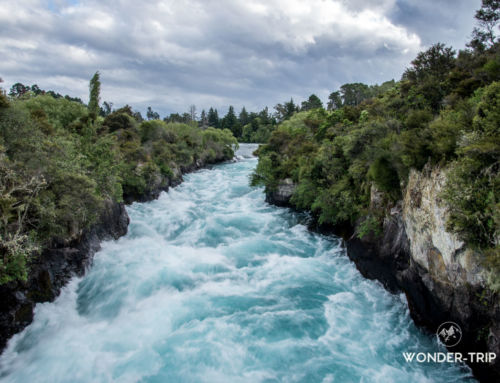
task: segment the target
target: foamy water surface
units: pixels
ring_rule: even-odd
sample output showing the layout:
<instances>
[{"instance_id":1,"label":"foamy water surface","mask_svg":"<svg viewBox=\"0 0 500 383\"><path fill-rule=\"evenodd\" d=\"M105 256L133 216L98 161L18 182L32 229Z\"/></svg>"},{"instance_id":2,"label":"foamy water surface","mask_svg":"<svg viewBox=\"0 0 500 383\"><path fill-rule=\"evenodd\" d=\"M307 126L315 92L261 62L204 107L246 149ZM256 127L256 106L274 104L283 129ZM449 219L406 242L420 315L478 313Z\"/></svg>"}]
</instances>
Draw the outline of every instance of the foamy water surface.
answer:
<instances>
[{"instance_id":1,"label":"foamy water surface","mask_svg":"<svg viewBox=\"0 0 500 383\"><path fill-rule=\"evenodd\" d=\"M131 219L128 235L116 241L105 242L86 277L73 279L54 303L38 304L34 322L11 340L0 360L0 382L228 382L448 382L473 381L467 368L461 365L405 363L402 352L442 352L433 337L424 334L412 324L403 296L390 295L376 282L364 279L349 260L339 240L309 232L303 224L305 216L266 204L262 188L249 187L248 177L258 161L248 154L256 147L243 146L238 160L184 176L186 181L151 203L132 204L128 209Z\"/></svg>"}]
</instances>

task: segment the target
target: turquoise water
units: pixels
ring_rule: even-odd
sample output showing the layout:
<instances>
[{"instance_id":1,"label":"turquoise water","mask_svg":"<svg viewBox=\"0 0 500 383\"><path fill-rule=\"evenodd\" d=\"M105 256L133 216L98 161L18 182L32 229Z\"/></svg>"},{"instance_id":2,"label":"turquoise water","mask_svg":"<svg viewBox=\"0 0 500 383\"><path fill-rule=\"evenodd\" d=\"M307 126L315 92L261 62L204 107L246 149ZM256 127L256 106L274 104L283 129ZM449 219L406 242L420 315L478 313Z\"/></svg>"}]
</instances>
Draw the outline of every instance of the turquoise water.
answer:
<instances>
[{"instance_id":1,"label":"turquoise water","mask_svg":"<svg viewBox=\"0 0 500 383\"><path fill-rule=\"evenodd\" d=\"M12 339L0 360L0 381L5 382L376 382L447 382L472 381L468 369L460 365L405 363L402 352L441 352L434 338L421 333L412 323L403 296L390 295L378 283L364 279L345 255L339 240L308 232L300 215L265 203L262 189L248 187L248 177L257 160L248 157L187 175L184 183L150 203L133 204L128 210L131 220L128 235L116 241L105 242L86 277L72 280L55 302L37 305L34 323Z\"/></svg>"}]
</instances>

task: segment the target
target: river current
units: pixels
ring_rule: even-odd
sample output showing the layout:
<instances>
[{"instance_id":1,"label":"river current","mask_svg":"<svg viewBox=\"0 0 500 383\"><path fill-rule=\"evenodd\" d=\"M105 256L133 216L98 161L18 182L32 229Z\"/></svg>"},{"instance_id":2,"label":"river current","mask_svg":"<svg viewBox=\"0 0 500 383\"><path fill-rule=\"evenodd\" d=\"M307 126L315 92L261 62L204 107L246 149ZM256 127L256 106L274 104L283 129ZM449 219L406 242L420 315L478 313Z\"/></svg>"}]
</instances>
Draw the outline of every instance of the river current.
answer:
<instances>
[{"instance_id":1,"label":"river current","mask_svg":"<svg viewBox=\"0 0 500 383\"><path fill-rule=\"evenodd\" d=\"M402 352L445 352L435 339L416 328L410 319L404 296L390 294L377 282L364 279L347 257L339 239L312 233L304 225L306 216L266 204L263 189L249 187L249 177L258 160L250 155L255 146L241 145L238 160L186 175L184 183L148 203L135 203L127 208L131 219L128 234L116 241L103 242L91 268L83 278L73 278L55 302L36 305L34 322L21 333L12 338L0 359L0 382L32 382L299 382L472 382L468 368L455 364L405 362Z\"/></svg>"}]
</instances>

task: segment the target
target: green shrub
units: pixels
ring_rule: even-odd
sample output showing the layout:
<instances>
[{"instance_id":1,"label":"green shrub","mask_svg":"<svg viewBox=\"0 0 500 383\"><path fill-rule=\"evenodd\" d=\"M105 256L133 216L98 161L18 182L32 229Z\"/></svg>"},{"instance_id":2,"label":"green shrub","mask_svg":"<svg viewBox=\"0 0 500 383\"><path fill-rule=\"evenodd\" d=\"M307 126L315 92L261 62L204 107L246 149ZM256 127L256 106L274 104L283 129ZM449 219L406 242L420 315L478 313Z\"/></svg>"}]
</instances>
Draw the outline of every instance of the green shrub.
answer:
<instances>
[{"instance_id":1,"label":"green shrub","mask_svg":"<svg viewBox=\"0 0 500 383\"><path fill-rule=\"evenodd\" d=\"M389 156L384 155L377 158L370 167L368 173L368 177L375 182L375 183L380 190L387 193L394 200L400 199L401 195L400 183L397 171L394 166Z\"/></svg>"}]
</instances>

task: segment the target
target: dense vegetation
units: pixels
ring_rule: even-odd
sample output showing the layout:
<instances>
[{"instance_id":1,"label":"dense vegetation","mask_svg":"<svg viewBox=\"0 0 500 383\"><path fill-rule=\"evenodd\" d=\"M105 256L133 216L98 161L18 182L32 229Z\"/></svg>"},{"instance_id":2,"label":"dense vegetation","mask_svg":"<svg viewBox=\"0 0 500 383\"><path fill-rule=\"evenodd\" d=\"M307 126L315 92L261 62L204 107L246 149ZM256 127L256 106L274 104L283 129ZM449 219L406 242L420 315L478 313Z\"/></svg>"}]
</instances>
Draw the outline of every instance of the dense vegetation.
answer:
<instances>
[{"instance_id":1,"label":"dense vegetation","mask_svg":"<svg viewBox=\"0 0 500 383\"><path fill-rule=\"evenodd\" d=\"M297 208L312 211L320 223L334 225L358 225L358 235L380 232L381 224L387 210L400 199L411 169L421 170L428 164L446 169L449 177L442 197L450 205L449 229L457 233L471 246L485 253L488 259L488 266L496 267L500 274L500 192L500 44L493 33L500 17L500 2L486 0L476 15L479 25L468 48L458 53L442 44L436 44L416 57L399 82L389 82L373 87L362 84L347 84L331 94L327 111L320 106L308 111L291 111L285 120L273 132L268 143L258 150L259 162L251 182L265 185L267 191L275 190L283 179L290 178L297 185L290 203ZM376 207L369 205L372 185L384 194L385 203Z\"/></svg>"},{"instance_id":2,"label":"dense vegetation","mask_svg":"<svg viewBox=\"0 0 500 383\"><path fill-rule=\"evenodd\" d=\"M27 278L31 259L45 248L65 244L80 237L84 230L97 220L107 202L138 199L155 188L167 186L179 179L181 173L204 164L232 158L237 142L230 131L211 128L201 130L195 125L157 121L143 121L127 106L109 113L103 118L99 104L100 76L96 73L91 82L88 108L79 100L29 88L16 85L17 93L13 91L8 98L0 88L0 284Z\"/></svg>"}]
</instances>

